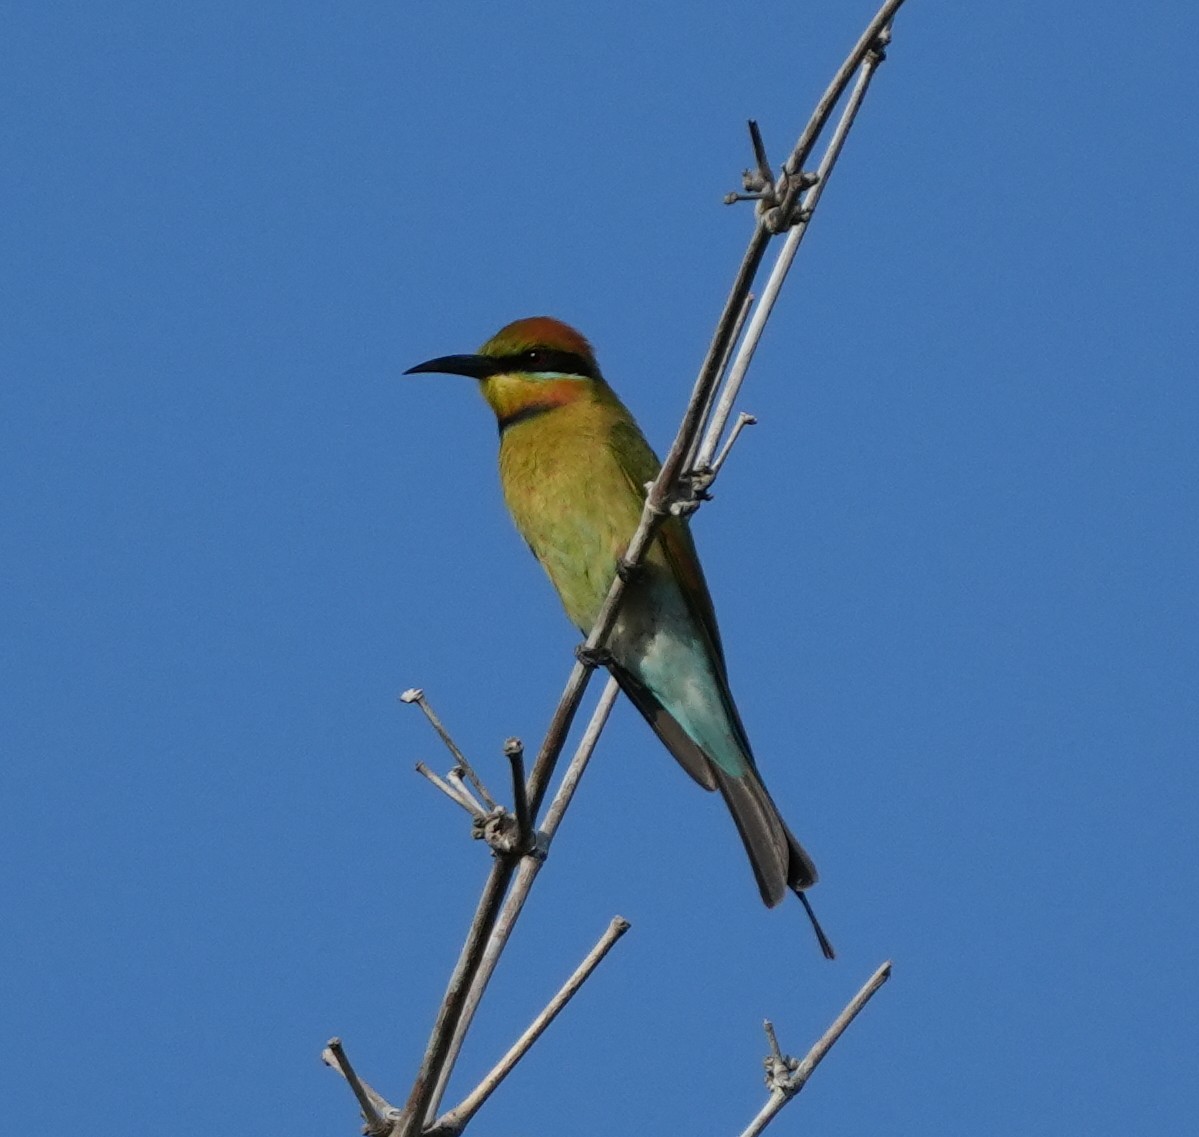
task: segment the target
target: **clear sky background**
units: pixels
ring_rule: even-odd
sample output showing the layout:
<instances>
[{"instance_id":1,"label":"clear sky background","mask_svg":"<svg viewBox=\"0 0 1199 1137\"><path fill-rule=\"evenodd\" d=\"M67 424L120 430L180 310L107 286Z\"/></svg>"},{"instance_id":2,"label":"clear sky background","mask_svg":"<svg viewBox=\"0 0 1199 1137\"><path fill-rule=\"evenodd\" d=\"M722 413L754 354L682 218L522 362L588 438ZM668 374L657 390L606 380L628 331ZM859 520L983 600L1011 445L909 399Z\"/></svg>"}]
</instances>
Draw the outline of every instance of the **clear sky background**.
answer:
<instances>
[{"instance_id":1,"label":"clear sky background","mask_svg":"<svg viewBox=\"0 0 1199 1137\"><path fill-rule=\"evenodd\" d=\"M502 739L539 740L578 639L503 511L494 468L495 425L468 379L399 376L412 362L473 348L513 317L548 312L580 326L656 446L669 441L751 227L749 208L720 205L749 158L744 119L756 116L778 162L875 5L851 4L143 3L9 4L0 41L0 185L3 759L0 775L0 1129L23 1136L82 1117L90 1134L331 1136L359 1131L351 1096L317 1056L332 1033L379 1090L402 1101L488 863L457 811L411 771L417 758L448 765L419 714L395 694L420 684L481 768L503 786ZM768 784L824 874L813 900L841 956L822 961L798 905L763 910L728 816L686 779L627 705L614 718L466 1052L453 1099L508 1045L617 912L634 928L472 1130L489 1135L737 1134L762 1101L763 1017L801 1054L880 961L894 958L895 976L776 1125L778 1134L1191 1134L1196 1110L1196 760L1197 96L1190 5L911 2L752 370L741 406L759 416L695 527L720 615L735 690Z\"/></svg>"}]
</instances>

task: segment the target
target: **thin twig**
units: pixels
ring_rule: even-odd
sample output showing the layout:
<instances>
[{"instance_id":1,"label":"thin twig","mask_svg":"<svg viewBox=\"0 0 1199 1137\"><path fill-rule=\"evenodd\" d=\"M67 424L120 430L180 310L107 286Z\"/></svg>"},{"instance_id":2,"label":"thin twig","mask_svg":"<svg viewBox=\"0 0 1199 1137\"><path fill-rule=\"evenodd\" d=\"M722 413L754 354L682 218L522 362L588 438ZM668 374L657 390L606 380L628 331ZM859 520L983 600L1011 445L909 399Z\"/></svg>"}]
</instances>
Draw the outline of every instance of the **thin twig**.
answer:
<instances>
[{"instance_id":1,"label":"thin twig","mask_svg":"<svg viewBox=\"0 0 1199 1137\"><path fill-rule=\"evenodd\" d=\"M467 800L471 802L472 812L480 816L485 816L495 811L496 807L492 806L490 810L480 802L475 797L463 776L465 772L461 766L455 766L446 775L446 780Z\"/></svg>"},{"instance_id":2,"label":"thin twig","mask_svg":"<svg viewBox=\"0 0 1199 1137\"><path fill-rule=\"evenodd\" d=\"M328 1040L321 1057L325 1063L340 1073L349 1085L357 1100L365 1123L364 1131L372 1137L379 1137L391 1130L391 1120L396 1111L386 1100L358 1077L347 1056L340 1038L335 1037Z\"/></svg>"},{"instance_id":3,"label":"thin twig","mask_svg":"<svg viewBox=\"0 0 1199 1137\"><path fill-rule=\"evenodd\" d=\"M756 417L745 412L740 412L732 430L720 452L712 462L710 467L712 478L718 475L728 457L733 446L744 429L757 423Z\"/></svg>"},{"instance_id":4,"label":"thin twig","mask_svg":"<svg viewBox=\"0 0 1199 1137\"><path fill-rule=\"evenodd\" d=\"M425 777L448 797L474 817L479 818L484 816L485 812L471 796L461 792L458 786L452 784L438 775L424 762L420 761L415 764L416 771Z\"/></svg>"},{"instance_id":5,"label":"thin twig","mask_svg":"<svg viewBox=\"0 0 1199 1137\"><path fill-rule=\"evenodd\" d=\"M619 916L613 919L604 934L552 999L508 1051L470 1094L458 1105L439 1118L427 1133L431 1137L450 1137L460 1132L528 1051L588 978L611 949L630 927L629 921Z\"/></svg>"},{"instance_id":6,"label":"thin twig","mask_svg":"<svg viewBox=\"0 0 1199 1137\"><path fill-rule=\"evenodd\" d=\"M781 1050L773 1024L770 1020L765 1020L763 1025L771 1051L768 1061L772 1061L782 1066L787 1066L788 1060Z\"/></svg>"},{"instance_id":7,"label":"thin twig","mask_svg":"<svg viewBox=\"0 0 1199 1137\"><path fill-rule=\"evenodd\" d=\"M609 677L557 791L547 811L542 830L547 841L552 841L565 813L571 802L617 699L619 692L619 686L615 678Z\"/></svg>"},{"instance_id":8,"label":"thin twig","mask_svg":"<svg viewBox=\"0 0 1199 1137\"><path fill-rule=\"evenodd\" d=\"M710 421L716 399L727 374L733 350L741 334L755 299L755 295L751 292L746 294L721 360L717 381L710 392L700 424L706 425ZM697 460L697 455L700 450L700 431L689 450L684 468L688 471L699 473L702 469ZM709 481L699 487L706 490Z\"/></svg>"},{"instance_id":9,"label":"thin twig","mask_svg":"<svg viewBox=\"0 0 1199 1137\"><path fill-rule=\"evenodd\" d=\"M892 963L888 961L879 967L842 1011L801 1062L795 1063L780 1052L772 1027L767 1024L773 1052L767 1060L768 1072L767 1080L772 1089L770 1098L740 1137L757 1137L787 1103L801 1091L815 1069L866 1004L891 975ZM779 1071L775 1060L790 1071L784 1074Z\"/></svg>"},{"instance_id":10,"label":"thin twig","mask_svg":"<svg viewBox=\"0 0 1199 1137\"><path fill-rule=\"evenodd\" d=\"M522 854L528 852L533 848L535 839L529 807L523 758L523 745L519 738L510 738L505 742L504 751L510 762L513 788L513 810L517 825L517 848Z\"/></svg>"}]
</instances>

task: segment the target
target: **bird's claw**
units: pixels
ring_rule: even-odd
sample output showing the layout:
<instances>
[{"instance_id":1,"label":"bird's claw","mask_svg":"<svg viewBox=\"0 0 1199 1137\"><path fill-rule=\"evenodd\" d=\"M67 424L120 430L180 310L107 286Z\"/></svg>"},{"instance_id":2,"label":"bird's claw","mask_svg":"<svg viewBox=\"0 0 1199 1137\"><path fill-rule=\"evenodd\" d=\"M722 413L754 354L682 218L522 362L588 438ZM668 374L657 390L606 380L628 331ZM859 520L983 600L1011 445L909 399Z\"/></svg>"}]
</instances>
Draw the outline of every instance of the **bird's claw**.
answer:
<instances>
[{"instance_id":1,"label":"bird's claw","mask_svg":"<svg viewBox=\"0 0 1199 1137\"><path fill-rule=\"evenodd\" d=\"M640 564L634 564L622 558L616 562L616 575L627 585L633 583L643 575L644 571L644 566Z\"/></svg>"},{"instance_id":2,"label":"bird's claw","mask_svg":"<svg viewBox=\"0 0 1199 1137\"><path fill-rule=\"evenodd\" d=\"M592 669L609 666L614 662L614 658L608 649L601 647L591 648L585 643L578 646L575 650L575 654L578 661L585 666Z\"/></svg>"}]
</instances>

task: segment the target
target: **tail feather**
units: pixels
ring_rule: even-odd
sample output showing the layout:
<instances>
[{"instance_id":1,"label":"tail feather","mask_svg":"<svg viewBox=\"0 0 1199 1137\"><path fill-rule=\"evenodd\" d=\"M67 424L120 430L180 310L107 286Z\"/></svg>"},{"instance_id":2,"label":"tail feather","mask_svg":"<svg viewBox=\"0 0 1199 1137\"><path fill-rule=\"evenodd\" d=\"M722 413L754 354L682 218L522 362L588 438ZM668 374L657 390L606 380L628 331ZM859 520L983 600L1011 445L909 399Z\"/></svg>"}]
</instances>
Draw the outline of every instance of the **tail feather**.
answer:
<instances>
[{"instance_id":1,"label":"tail feather","mask_svg":"<svg viewBox=\"0 0 1199 1137\"><path fill-rule=\"evenodd\" d=\"M833 960L835 953L805 894L805 890L819 881L814 863L782 819L771 797L754 769L736 778L726 774L713 764L717 785L729 808L750 860L763 901L769 907L774 907L783 899L788 888L798 896L811 922L821 950L826 958Z\"/></svg>"},{"instance_id":2,"label":"tail feather","mask_svg":"<svg viewBox=\"0 0 1199 1137\"><path fill-rule=\"evenodd\" d=\"M769 908L780 904L789 889L795 892L809 917L824 956L832 960L834 952L813 911L804 891L819 880L813 861L783 821L749 756L748 744L730 699L729 710L746 754L745 773L730 775L702 749L641 680L621 666L609 667L623 690L683 768L706 790L719 789L733 817L750 861L763 900Z\"/></svg>"}]
</instances>

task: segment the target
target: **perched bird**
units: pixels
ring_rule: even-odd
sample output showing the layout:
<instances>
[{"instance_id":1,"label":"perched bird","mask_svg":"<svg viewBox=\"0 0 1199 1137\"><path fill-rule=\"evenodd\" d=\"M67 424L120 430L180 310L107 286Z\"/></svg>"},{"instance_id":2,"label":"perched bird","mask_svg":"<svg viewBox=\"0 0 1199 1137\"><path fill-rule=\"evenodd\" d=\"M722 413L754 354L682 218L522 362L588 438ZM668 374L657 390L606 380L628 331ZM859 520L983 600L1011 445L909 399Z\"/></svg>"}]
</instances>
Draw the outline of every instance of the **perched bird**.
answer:
<instances>
[{"instance_id":1,"label":"perched bird","mask_svg":"<svg viewBox=\"0 0 1199 1137\"><path fill-rule=\"evenodd\" d=\"M473 355L440 356L410 368L408 373L445 373L474 377L497 418L500 435L499 465L504 497L518 529L549 576L572 622L586 635L594 623L642 513L647 484L656 477L660 464L629 412L602 376L589 342L578 332L554 318L523 318L503 328ZM744 842L764 903L775 907L790 887L804 904L826 958L834 954L803 892L818 880L814 863L785 824L760 777L730 689L713 606L686 520L666 518L639 570L631 578L606 646L606 662L623 690L686 771L705 789L721 791Z\"/></svg>"}]
</instances>

